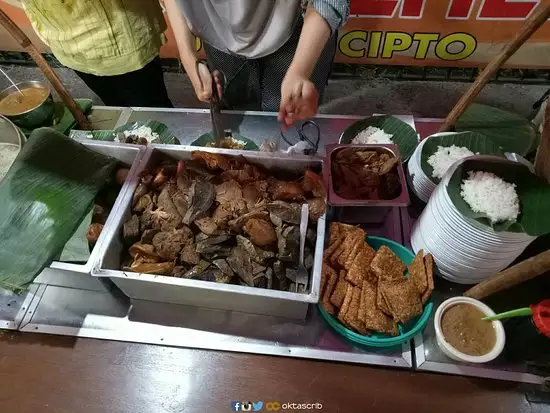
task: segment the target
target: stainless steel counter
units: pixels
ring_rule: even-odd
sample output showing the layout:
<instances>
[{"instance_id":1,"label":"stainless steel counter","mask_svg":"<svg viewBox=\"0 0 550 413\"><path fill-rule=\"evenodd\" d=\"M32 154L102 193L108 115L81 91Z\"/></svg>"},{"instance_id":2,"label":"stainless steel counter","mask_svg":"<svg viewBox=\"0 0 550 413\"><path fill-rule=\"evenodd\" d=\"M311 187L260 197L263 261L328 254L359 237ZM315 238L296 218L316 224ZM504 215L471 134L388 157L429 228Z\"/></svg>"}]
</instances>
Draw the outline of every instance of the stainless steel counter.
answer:
<instances>
[{"instance_id":1,"label":"stainless steel counter","mask_svg":"<svg viewBox=\"0 0 550 413\"><path fill-rule=\"evenodd\" d=\"M461 365L447 358L438 351L431 322L423 333L401 347L382 351L370 348L359 348L337 335L325 322L314 305L310 306L305 322L280 318L170 304L166 304L135 300L131 301L109 282L91 282L92 277L75 273L73 278L66 273L61 280L54 272L41 283L33 284L27 293L17 296L7 292L0 292L0 328L16 329L20 331L197 348L275 355L397 367L539 384L544 382L544 377L531 372L526 365L514 365L501 360L483 367ZM120 116L115 126L132 121L153 118L165 123L178 135L183 143L189 143L210 128L208 111L179 109L163 110L136 108L124 110L115 109ZM407 246L414 215L404 208L377 211L365 226L369 234L385 236ZM266 138L272 139L278 137L279 131L275 113L229 113L234 130L260 143ZM317 120L322 130L320 148L337 141L342 130L357 117L321 116ZM433 295L436 304L448 296L462 292L451 288L442 288ZM364 213L356 209L353 214L330 211L336 218L355 221ZM102 113L108 113L109 108L102 108ZM406 120L413 121L409 115Z\"/></svg>"}]
</instances>

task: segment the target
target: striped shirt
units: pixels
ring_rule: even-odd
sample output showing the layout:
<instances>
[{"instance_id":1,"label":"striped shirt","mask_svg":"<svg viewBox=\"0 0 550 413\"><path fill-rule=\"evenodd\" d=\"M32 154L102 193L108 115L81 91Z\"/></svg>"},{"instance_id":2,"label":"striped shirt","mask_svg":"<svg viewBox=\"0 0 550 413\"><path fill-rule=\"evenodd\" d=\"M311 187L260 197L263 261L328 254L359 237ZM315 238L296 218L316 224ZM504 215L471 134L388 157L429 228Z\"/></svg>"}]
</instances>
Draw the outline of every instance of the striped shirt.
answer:
<instances>
[{"instance_id":1,"label":"striped shirt","mask_svg":"<svg viewBox=\"0 0 550 413\"><path fill-rule=\"evenodd\" d=\"M272 53L279 49L291 36L301 11L301 0L176 0L189 25L192 32L210 45L221 51L249 58L259 58ZM333 34L344 24L348 17L350 0L311 0L310 2L314 8L328 23Z\"/></svg>"},{"instance_id":2,"label":"striped shirt","mask_svg":"<svg viewBox=\"0 0 550 413\"><path fill-rule=\"evenodd\" d=\"M78 71L103 76L119 75L140 69L153 60L158 54L163 42L166 23L158 0L23 0L23 5L33 27L42 40L49 46L56 57L62 64Z\"/></svg>"}]
</instances>

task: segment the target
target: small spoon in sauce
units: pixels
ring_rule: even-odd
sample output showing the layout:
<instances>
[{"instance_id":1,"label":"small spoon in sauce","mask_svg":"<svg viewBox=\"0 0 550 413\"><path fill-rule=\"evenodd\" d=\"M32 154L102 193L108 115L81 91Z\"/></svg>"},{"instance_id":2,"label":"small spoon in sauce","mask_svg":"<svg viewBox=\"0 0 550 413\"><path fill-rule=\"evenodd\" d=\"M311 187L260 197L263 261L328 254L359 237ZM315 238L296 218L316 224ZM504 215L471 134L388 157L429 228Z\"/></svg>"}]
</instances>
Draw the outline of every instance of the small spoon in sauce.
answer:
<instances>
[{"instance_id":1,"label":"small spoon in sauce","mask_svg":"<svg viewBox=\"0 0 550 413\"><path fill-rule=\"evenodd\" d=\"M12 79L0 68L0 72L2 72L2 73L15 88L20 94L22 96L24 96L23 92L22 92ZM20 100L18 100L18 103L20 103Z\"/></svg>"}]
</instances>

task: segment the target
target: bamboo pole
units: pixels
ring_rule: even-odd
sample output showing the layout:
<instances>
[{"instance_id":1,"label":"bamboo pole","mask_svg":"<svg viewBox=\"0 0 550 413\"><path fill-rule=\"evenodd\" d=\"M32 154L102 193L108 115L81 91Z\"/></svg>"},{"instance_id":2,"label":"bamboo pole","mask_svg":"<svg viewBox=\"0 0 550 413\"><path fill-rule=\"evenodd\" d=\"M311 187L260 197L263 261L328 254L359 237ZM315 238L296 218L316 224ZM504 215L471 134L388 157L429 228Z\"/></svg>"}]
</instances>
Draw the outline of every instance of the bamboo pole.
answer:
<instances>
[{"instance_id":1,"label":"bamboo pole","mask_svg":"<svg viewBox=\"0 0 550 413\"><path fill-rule=\"evenodd\" d=\"M0 9L0 23L20 45L24 49L28 52L53 87L59 95L64 103L72 113L80 128L84 130L92 130L91 124L63 84L58 76L24 32L9 18L5 12Z\"/></svg>"},{"instance_id":2,"label":"bamboo pole","mask_svg":"<svg viewBox=\"0 0 550 413\"><path fill-rule=\"evenodd\" d=\"M534 13L527 19L525 23L510 42L505 45L501 51L497 54L480 74L467 91L462 96L445 119L440 128L439 132L446 132L452 130L456 122L481 91L502 66L550 17L550 4L539 4Z\"/></svg>"}]
</instances>

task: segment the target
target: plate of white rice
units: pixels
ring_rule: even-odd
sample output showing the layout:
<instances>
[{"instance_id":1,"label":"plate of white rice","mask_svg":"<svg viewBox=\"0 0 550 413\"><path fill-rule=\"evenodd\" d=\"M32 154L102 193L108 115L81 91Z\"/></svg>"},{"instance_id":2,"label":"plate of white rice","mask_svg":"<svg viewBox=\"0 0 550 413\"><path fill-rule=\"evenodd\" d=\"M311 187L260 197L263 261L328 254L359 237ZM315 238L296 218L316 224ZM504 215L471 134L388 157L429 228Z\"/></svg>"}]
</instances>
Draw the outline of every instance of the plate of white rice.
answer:
<instances>
[{"instance_id":1,"label":"plate of white rice","mask_svg":"<svg viewBox=\"0 0 550 413\"><path fill-rule=\"evenodd\" d=\"M395 144L398 148L403 160L407 161L414 151L418 144L418 135L414 128L405 122L393 116L387 115L375 116L366 118L352 124L342 133L339 143L344 144Z\"/></svg>"},{"instance_id":2,"label":"plate of white rice","mask_svg":"<svg viewBox=\"0 0 550 413\"><path fill-rule=\"evenodd\" d=\"M470 132L462 132L460 133L449 133L437 134L427 137L421 148L420 161L420 167L429 180L437 184L453 164L461 159L476 155L490 155L504 157L504 153L501 147L485 136L478 133Z\"/></svg>"}]
</instances>

